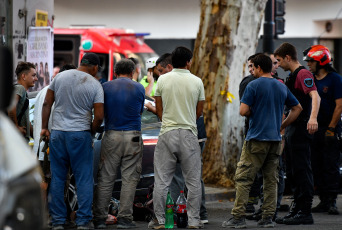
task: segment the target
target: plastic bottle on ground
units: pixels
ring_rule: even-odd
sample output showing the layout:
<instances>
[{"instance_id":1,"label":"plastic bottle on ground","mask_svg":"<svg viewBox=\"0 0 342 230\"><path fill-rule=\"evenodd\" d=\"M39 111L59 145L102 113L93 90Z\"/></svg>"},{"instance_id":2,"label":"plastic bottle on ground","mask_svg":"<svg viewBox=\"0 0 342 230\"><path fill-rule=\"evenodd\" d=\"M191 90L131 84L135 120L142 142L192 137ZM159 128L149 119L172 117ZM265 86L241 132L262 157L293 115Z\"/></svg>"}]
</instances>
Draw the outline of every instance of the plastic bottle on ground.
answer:
<instances>
[{"instance_id":1,"label":"plastic bottle on ground","mask_svg":"<svg viewBox=\"0 0 342 230\"><path fill-rule=\"evenodd\" d=\"M166 203L165 218L165 227L166 229L170 229L174 228L174 223L173 214L174 216L173 210L174 202L171 197L170 192L168 192Z\"/></svg>"},{"instance_id":2,"label":"plastic bottle on ground","mask_svg":"<svg viewBox=\"0 0 342 230\"><path fill-rule=\"evenodd\" d=\"M180 194L176 202L177 208L176 215L177 213L177 227L180 228L186 228L188 224L187 212L186 207L186 203L187 201L184 195L184 192L182 191L180 191Z\"/></svg>"}]
</instances>

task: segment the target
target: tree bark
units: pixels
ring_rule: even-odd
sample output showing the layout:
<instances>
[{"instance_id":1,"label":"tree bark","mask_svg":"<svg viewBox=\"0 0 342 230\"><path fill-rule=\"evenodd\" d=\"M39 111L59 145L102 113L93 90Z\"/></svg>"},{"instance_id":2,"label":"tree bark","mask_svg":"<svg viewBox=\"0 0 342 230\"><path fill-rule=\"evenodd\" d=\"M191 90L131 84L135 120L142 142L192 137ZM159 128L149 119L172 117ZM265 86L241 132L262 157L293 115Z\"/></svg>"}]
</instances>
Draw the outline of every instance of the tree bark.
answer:
<instances>
[{"instance_id":1,"label":"tree bark","mask_svg":"<svg viewBox=\"0 0 342 230\"><path fill-rule=\"evenodd\" d=\"M206 101L204 109L204 115L208 140L207 141L203 156L203 178L206 183L211 183L226 186L232 186L237 162L241 151L243 135L243 118L239 114L239 102L238 93L239 83L246 74L246 59L255 52L260 27L265 7L267 0L202 0L201 5L201 17L199 30L195 44L193 61L191 72L202 78L205 87ZM228 101L228 91L236 97L230 104Z\"/></svg>"}]
</instances>

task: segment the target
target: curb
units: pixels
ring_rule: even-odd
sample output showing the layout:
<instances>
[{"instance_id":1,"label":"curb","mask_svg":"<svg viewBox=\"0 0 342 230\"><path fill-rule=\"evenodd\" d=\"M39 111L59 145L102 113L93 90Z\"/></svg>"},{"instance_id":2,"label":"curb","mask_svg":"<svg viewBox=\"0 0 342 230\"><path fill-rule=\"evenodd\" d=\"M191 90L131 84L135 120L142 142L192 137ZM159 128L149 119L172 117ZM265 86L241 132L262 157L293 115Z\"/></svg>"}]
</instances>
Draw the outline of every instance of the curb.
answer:
<instances>
[{"instance_id":1,"label":"curb","mask_svg":"<svg viewBox=\"0 0 342 230\"><path fill-rule=\"evenodd\" d=\"M215 187L211 185L205 185L205 196L206 202L210 202L217 201L227 200L231 201L235 199L235 189L231 188L217 187Z\"/></svg>"}]
</instances>

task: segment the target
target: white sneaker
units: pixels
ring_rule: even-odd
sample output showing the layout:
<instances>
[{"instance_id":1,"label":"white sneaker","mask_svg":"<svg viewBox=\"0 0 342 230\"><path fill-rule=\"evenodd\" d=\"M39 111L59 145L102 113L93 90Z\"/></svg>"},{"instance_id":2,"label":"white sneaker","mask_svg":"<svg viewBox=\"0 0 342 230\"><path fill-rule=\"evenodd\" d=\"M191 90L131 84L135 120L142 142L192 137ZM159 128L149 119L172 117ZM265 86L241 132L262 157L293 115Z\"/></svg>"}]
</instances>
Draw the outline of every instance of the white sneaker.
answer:
<instances>
[{"instance_id":1,"label":"white sneaker","mask_svg":"<svg viewBox=\"0 0 342 230\"><path fill-rule=\"evenodd\" d=\"M208 219L204 219L200 221L202 222L200 223L204 224L208 224L209 223Z\"/></svg>"}]
</instances>

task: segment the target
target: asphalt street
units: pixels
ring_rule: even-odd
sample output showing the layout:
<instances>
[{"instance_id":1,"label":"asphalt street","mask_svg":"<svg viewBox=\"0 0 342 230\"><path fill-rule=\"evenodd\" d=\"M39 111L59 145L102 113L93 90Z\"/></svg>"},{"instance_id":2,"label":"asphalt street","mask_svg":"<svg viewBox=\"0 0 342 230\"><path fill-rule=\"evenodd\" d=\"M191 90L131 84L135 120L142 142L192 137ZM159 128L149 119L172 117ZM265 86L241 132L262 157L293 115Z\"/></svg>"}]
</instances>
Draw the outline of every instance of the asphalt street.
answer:
<instances>
[{"instance_id":1,"label":"asphalt street","mask_svg":"<svg viewBox=\"0 0 342 230\"><path fill-rule=\"evenodd\" d=\"M233 207L234 203L233 199L227 200L229 197L228 195L226 200L222 200L208 201L206 205L207 207L209 218L209 224L205 225L204 229L223 229L221 226L222 222L228 218L230 218L230 212ZM342 213L338 215L329 215L325 213L321 213L317 214L313 214L315 223L312 225L302 225L298 226L281 225L277 224L274 228L284 229L284 230L288 229L295 230L293 229L310 230L342 230ZM252 221L246 220L247 225L247 229L254 229L258 228L256 221ZM142 222L138 221L140 222L136 222L137 226L136 230L137 229L147 229L147 222ZM337 205L340 211L342 212L342 194L337 199ZM282 204L291 204L291 198L287 196L283 198ZM319 201L317 196L315 196L313 206L317 205ZM106 229L116 229L116 225L109 225ZM287 212L280 212L278 216L283 216L287 214Z\"/></svg>"}]
</instances>

